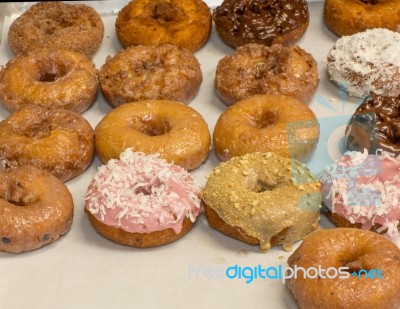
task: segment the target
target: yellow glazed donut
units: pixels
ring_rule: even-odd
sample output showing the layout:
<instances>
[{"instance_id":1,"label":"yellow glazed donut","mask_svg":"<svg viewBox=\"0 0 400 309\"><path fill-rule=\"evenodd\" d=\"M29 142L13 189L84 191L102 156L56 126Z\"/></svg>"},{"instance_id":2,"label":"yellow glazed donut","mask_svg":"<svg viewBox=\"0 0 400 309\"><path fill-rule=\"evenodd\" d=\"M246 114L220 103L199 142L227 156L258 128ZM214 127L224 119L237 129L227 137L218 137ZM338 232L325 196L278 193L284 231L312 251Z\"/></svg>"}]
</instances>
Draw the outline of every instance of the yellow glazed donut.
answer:
<instances>
[{"instance_id":1,"label":"yellow glazed donut","mask_svg":"<svg viewBox=\"0 0 400 309\"><path fill-rule=\"evenodd\" d=\"M107 163L111 159L117 159L126 148L132 148L133 151L148 154L160 153L160 157L183 167L188 170L192 170L196 168L207 158L210 147L210 136L206 122L199 113L190 107L182 103L172 101L156 100L147 100L124 104L113 110L102 119L95 129L95 141L96 151L103 163Z\"/></svg>"},{"instance_id":2,"label":"yellow glazed donut","mask_svg":"<svg viewBox=\"0 0 400 309\"><path fill-rule=\"evenodd\" d=\"M219 118L216 124L213 135L213 141L216 153L218 157L221 161L227 161L232 157L254 152L274 152L282 156L305 162L311 157L317 145L319 136L319 125L316 117L312 110L304 103L290 97L282 95L257 95L238 102L234 105L230 106Z\"/></svg>"}]
</instances>

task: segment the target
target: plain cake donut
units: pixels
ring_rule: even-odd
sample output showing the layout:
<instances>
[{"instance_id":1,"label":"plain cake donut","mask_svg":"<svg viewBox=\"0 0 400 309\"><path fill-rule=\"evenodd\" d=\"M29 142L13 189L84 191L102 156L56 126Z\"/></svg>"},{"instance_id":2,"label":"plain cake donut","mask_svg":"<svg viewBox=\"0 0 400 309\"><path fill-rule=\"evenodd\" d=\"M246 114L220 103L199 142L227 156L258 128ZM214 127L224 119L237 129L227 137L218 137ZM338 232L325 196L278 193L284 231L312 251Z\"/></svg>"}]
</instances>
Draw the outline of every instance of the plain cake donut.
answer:
<instances>
[{"instance_id":1,"label":"plain cake donut","mask_svg":"<svg viewBox=\"0 0 400 309\"><path fill-rule=\"evenodd\" d=\"M33 250L39 248L56 240L61 236L68 232L72 223L74 207L72 197L66 186L62 182L52 175L33 166L24 166L0 171L0 251L16 253Z\"/></svg>"},{"instance_id":2,"label":"plain cake donut","mask_svg":"<svg viewBox=\"0 0 400 309\"><path fill-rule=\"evenodd\" d=\"M179 102L159 100L147 100L124 104L110 112L100 121L95 130L95 139L96 151L103 163L107 163L111 159L117 159L126 148L132 148L133 151L148 154L160 154L160 157L183 167L188 170L192 170L198 167L207 158L210 148L210 136L206 122L200 114L189 106Z\"/></svg>"},{"instance_id":3,"label":"plain cake donut","mask_svg":"<svg viewBox=\"0 0 400 309\"><path fill-rule=\"evenodd\" d=\"M283 245L286 250L290 250L292 244L317 228L319 219L319 209L321 201L320 184L307 168L297 161L281 157L273 153L252 153L239 157L234 157L230 161L222 163L213 169L201 194L205 206L205 214L210 225L214 228L229 236L253 245L260 245L260 250L268 250L271 246Z\"/></svg>"},{"instance_id":4,"label":"plain cake donut","mask_svg":"<svg viewBox=\"0 0 400 309\"><path fill-rule=\"evenodd\" d=\"M98 81L97 72L94 63L84 55L70 51L65 50L43 49L38 49L19 56L9 61L4 67L0 67L0 101L8 110L13 112L29 105L37 105L48 108L61 108L80 113L86 110L95 100L97 96L98 86Z\"/></svg>"},{"instance_id":5,"label":"plain cake donut","mask_svg":"<svg viewBox=\"0 0 400 309\"><path fill-rule=\"evenodd\" d=\"M52 1L50 2L40 2L32 6L11 24L8 34L8 40L11 50L17 55L26 53L32 49L42 48L65 49L84 54L91 58L100 45L104 34L104 26L100 16L92 7L84 4L67 4L60 1Z\"/></svg>"}]
</instances>

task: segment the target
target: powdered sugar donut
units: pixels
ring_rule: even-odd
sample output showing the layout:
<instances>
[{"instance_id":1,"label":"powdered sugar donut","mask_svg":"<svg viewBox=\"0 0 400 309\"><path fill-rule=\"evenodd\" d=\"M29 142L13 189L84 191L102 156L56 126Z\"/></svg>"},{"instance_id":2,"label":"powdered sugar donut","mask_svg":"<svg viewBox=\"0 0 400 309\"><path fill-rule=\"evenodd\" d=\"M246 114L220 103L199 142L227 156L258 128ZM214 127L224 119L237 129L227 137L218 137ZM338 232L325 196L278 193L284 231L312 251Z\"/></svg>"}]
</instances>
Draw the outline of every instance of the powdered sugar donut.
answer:
<instances>
[{"instance_id":1,"label":"powdered sugar donut","mask_svg":"<svg viewBox=\"0 0 400 309\"><path fill-rule=\"evenodd\" d=\"M328 71L332 80L347 91L351 96L360 97L365 97L372 91L379 95L396 96L400 95L400 57L398 56L400 52L400 33L378 28L359 33L349 36L345 36L338 40L328 54Z\"/></svg>"},{"instance_id":2,"label":"powdered sugar donut","mask_svg":"<svg viewBox=\"0 0 400 309\"><path fill-rule=\"evenodd\" d=\"M384 233L391 238L399 236L398 229L400 217L400 175L399 171L400 163L400 157L395 158L384 152L380 154L370 156L366 150L363 153L359 152L346 152L342 158L337 162L325 168L321 177L323 200L329 211L325 213L332 222L339 226L348 227L355 227L375 231L379 233Z\"/></svg>"},{"instance_id":3,"label":"powdered sugar donut","mask_svg":"<svg viewBox=\"0 0 400 309\"><path fill-rule=\"evenodd\" d=\"M198 196L199 189L195 184L192 176L181 167L167 162L156 155L147 156L141 153L135 153L129 148L121 154L120 160L111 159L107 164L100 167L89 186L85 200L85 210L92 224L99 234L115 242L125 245L136 247L154 247L169 243L178 239L189 231L202 209L200 200Z\"/></svg>"}]
</instances>

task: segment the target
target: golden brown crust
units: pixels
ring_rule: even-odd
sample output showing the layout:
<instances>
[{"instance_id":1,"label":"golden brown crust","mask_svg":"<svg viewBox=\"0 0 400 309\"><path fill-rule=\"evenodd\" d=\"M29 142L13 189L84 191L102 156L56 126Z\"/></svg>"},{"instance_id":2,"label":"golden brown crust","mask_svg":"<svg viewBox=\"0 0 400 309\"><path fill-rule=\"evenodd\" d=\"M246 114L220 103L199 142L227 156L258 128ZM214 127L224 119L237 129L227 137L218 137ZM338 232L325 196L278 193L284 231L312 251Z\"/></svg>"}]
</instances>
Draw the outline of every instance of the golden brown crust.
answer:
<instances>
[{"instance_id":1,"label":"golden brown crust","mask_svg":"<svg viewBox=\"0 0 400 309\"><path fill-rule=\"evenodd\" d=\"M59 109L54 109L50 110L34 106L20 110L14 113L0 123L0 169L10 167L15 167L27 165L33 165L46 171L52 174L61 180L66 181L82 173L91 163L94 153L94 135L93 130L90 125L83 117L76 113L70 111Z\"/></svg>"},{"instance_id":2,"label":"golden brown crust","mask_svg":"<svg viewBox=\"0 0 400 309\"><path fill-rule=\"evenodd\" d=\"M194 224L189 218L185 218L182 223L182 229L177 235L171 227L162 231L158 231L147 233L131 233L119 228L115 227L109 226L99 221L85 208L89 220L98 233L108 239L119 244L133 247L146 248L155 247L167 244L175 241L179 239L189 232Z\"/></svg>"},{"instance_id":3,"label":"golden brown crust","mask_svg":"<svg viewBox=\"0 0 400 309\"><path fill-rule=\"evenodd\" d=\"M57 1L50 2L40 2L34 5L14 21L10 27L8 35L9 46L16 55L23 54L38 48L44 48L65 49L84 54L91 58L100 45L104 34L104 26L99 14L92 7L82 4L67 4Z\"/></svg>"},{"instance_id":4,"label":"golden brown crust","mask_svg":"<svg viewBox=\"0 0 400 309\"><path fill-rule=\"evenodd\" d=\"M65 50L43 49L39 49L10 60L4 67L0 67L0 102L11 112L21 109L29 105L36 105L48 108L61 108L80 113L86 110L96 99L98 87L98 83L97 72L94 63L84 55Z\"/></svg>"},{"instance_id":5,"label":"golden brown crust","mask_svg":"<svg viewBox=\"0 0 400 309\"><path fill-rule=\"evenodd\" d=\"M183 167L188 170L192 170L198 167L208 156L211 140L207 125L202 116L192 108L182 103L172 101L154 100L147 100L124 104L107 114L100 122L95 129L95 137L96 151L103 163L107 163L111 159L118 159L120 154L129 146L134 151L149 154L159 153L160 157Z\"/></svg>"},{"instance_id":6,"label":"golden brown crust","mask_svg":"<svg viewBox=\"0 0 400 309\"><path fill-rule=\"evenodd\" d=\"M262 251L266 251L272 246L282 244L285 249L290 250L292 244L317 228L319 217L319 208L321 201L320 184L305 166L294 160L290 160L271 153L252 153L240 157L236 157L217 166L209 176L206 184L200 196L204 202L206 217L212 227L229 236L253 245L259 244Z\"/></svg>"},{"instance_id":7,"label":"golden brown crust","mask_svg":"<svg viewBox=\"0 0 400 309\"><path fill-rule=\"evenodd\" d=\"M109 57L101 68L99 74L101 90L105 98L112 106L116 107L125 103L143 100L168 100L186 103L190 102L196 95L202 81L202 74L198 60L188 51L169 44L165 44L158 46L137 46L129 48L118 53L112 58Z\"/></svg>"},{"instance_id":8,"label":"golden brown crust","mask_svg":"<svg viewBox=\"0 0 400 309\"><path fill-rule=\"evenodd\" d=\"M235 48L250 43L256 43L270 46L274 44L281 44L286 45L294 43L303 36L309 25L309 18L308 5L305 0L287 0L271 1L266 4L264 1L236 0L224 0L221 5L214 10L213 17L217 31L222 40L229 45Z\"/></svg>"},{"instance_id":9,"label":"golden brown crust","mask_svg":"<svg viewBox=\"0 0 400 309\"><path fill-rule=\"evenodd\" d=\"M70 229L73 217L73 202L72 197L66 186L62 182L52 175L33 166L25 166L6 170L0 170L0 251L16 253L33 250L39 248L56 240Z\"/></svg>"},{"instance_id":10,"label":"golden brown crust","mask_svg":"<svg viewBox=\"0 0 400 309\"><path fill-rule=\"evenodd\" d=\"M271 151L282 156L305 162L310 158L314 151L318 142L319 134L319 125L316 117L312 110L304 103L290 97L281 95L257 95L238 102L234 105L229 107L219 118L216 124L213 134L213 142L216 154L221 161L226 161L235 156L245 155L246 153Z\"/></svg>"},{"instance_id":11,"label":"golden brown crust","mask_svg":"<svg viewBox=\"0 0 400 309\"><path fill-rule=\"evenodd\" d=\"M119 12L116 22L116 32L119 40L124 48L139 45L149 45L172 44L187 49L192 52L197 50L204 45L210 36L212 23L210 10L205 2L201 0L133 0Z\"/></svg>"},{"instance_id":12,"label":"golden brown crust","mask_svg":"<svg viewBox=\"0 0 400 309\"><path fill-rule=\"evenodd\" d=\"M236 49L234 53L223 58L218 62L215 79L215 85L218 95L225 104L230 105L242 99L258 94L281 94L291 96L299 100L307 103L311 100L315 93L319 83L319 78L317 64L313 56L296 45L285 47L281 45L274 45L271 47L259 44L247 44Z\"/></svg>"},{"instance_id":13,"label":"golden brown crust","mask_svg":"<svg viewBox=\"0 0 400 309\"><path fill-rule=\"evenodd\" d=\"M395 32L399 31L400 23L400 2L395 0L325 0L324 11L324 19L326 24L331 31L340 36L350 35L370 29L377 28L386 28Z\"/></svg>"},{"instance_id":14,"label":"golden brown crust","mask_svg":"<svg viewBox=\"0 0 400 309\"><path fill-rule=\"evenodd\" d=\"M327 230L319 230L307 236L297 250L289 257L288 262L289 268L300 267L307 269L311 267L326 269L333 268L348 267L348 278L327 278L325 273L325 278L317 277L313 279L304 279L303 273L300 272L297 278L292 278L287 281L287 285L297 300L300 308L305 309L351 309L355 308L364 309L374 308L391 309L399 308L400 304L400 256L400 250L396 245L381 235L368 231L350 228L339 228ZM354 272L358 272L362 269L367 271L374 270L376 278L366 278L350 275ZM382 278L378 278L378 269L380 272ZM329 275L334 275L332 270Z\"/></svg>"}]
</instances>

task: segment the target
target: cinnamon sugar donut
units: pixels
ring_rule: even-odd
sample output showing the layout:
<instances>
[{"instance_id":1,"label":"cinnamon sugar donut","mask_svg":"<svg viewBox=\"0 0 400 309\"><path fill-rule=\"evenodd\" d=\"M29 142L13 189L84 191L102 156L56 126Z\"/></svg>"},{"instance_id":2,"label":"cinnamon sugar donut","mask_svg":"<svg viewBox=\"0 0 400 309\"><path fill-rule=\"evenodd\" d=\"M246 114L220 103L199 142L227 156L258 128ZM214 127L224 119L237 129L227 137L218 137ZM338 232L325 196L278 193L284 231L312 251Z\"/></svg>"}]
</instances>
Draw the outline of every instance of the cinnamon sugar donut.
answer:
<instances>
[{"instance_id":1,"label":"cinnamon sugar donut","mask_svg":"<svg viewBox=\"0 0 400 309\"><path fill-rule=\"evenodd\" d=\"M29 105L36 105L48 108L61 108L80 113L86 110L96 99L98 87L98 81L96 69L93 62L84 55L65 50L42 49L38 49L27 53L9 61L5 67L0 67L0 102L10 111L15 111L20 109Z\"/></svg>"},{"instance_id":2,"label":"cinnamon sugar donut","mask_svg":"<svg viewBox=\"0 0 400 309\"><path fill-rule=\"evenodd\" d=\"M317 145L319 136L319 125L316 117L312 110L304 103L290 97L281 95L257 95L238 102L234 105L229 107L225 112L221 114L215 126L213 137L213 142L216 154L221 161L226 161L235 156L240 156L248 153L257 152L265 152L269 151L274 152L282 156L305 162L311 157Z\"/></svg>"},{"instance_id":3,"label":"cinnamon sugar donut","mask_svg":"<svg viewBox=\"0 0 400 309\"><path fill-rule=\"evenodd\" d=\"M207 125L203 118L198 112L182 103L172 101L154 100L147 100L124 104L110 112L100 121L95 130L95 137L96 151L103 163L107 163L111 159L117 159L126 148L131 148L135 151L150 154L160 154L160 157L183 167L188 170L192 170L198 167L207 158L210 148L210 136Z\"/></svg>"},{"instance_id":4,"label":"cinnamon sugar donut","mask_svg":"<svg viewBox=\"0 0 400 309\"><path fill-rule=\"evenodd\" d=\"M303 36L309 24L309 14L307 0L280 0L264 1L242 0L224 0L221 5L215 9L213 16L217 31L224 42L233 47L241 46L250 43L257 43L270 46L273 44L288 44L293 43Z\"/></svg>"},{"instance_id":5,"label":"cinnamon sugar donut","mask_svg":"<svg viewBox=\"0 0 400 309\"><path fill-rule=\"evenodd\" d=\"M112 106L116 107L124 103L136 101L152 99L157 100L169 100L187 103L192 100L197 93L202 81L202 74L198 60L189 52L185 50L169 44L155 46L139 46L131 47L118 53L113 57L107 58L106 63L101 67L99 76L101 90L105 98Z\"/></svg>"},{"instance_id":6,"label":"cinnamon sugar donut","mask_svg":"<svg viewBox=\"0 0 400 309\"><path fill-rule=\"evenodd\" d=\"M116 32L119 40L124 48L139 45L149 45L172 44L186 49L192 52L197 50L204 45L210 36L212 23L210 10L205 2L201 0L133 0L122 9L119 13L116 20Z\"/></svg>"},{"instance_id":7,"label":"cinnamon sugar donut","mask_svg":"<svg viewBox=\"0 0 400 309\"><path fill-rule=\"evenodd\" d=\"M33 165L52 174L61 180L66 181L82 173L91 163L94 153L94 136L93 131L89 123L80 115L70 111L59 109L46 109L34 106L22 109L12 114L0 123L0 169L29 165Z\"/></svg>"},{"instance_id":8,"label":"cinnamon sugar donut","mask_svg":"<svg viewBox=\"0 0 400 309\"><path fill-rule=\"evenodd\" d=\"M396 32L400 30L400 2L395 0L326 0L324 4L324 20L329 29L339 36L350 35L370 29L377 28L386 28Z\"/></svg>"},{"instance_id":9,"label":"cinnamon sugar donut","mask_svg":"<svg viewBox=\"0 0 400 309\"><path fill-rule=\"evenodd\" d=\"M62 182L52 175L33 166L25 166L0 171L0 251L16 253L33 250L39 248L56 240L61 236L68 232L71 226L73 217L73 202L72 197L66 186Z\"/></svg>"},{"instance_id":10,"label":"cinnamon sugar donut","mask_svg":"<svg viewBox=\"0 0 400 309\"><path fill-rule=\"evenodd\" d=\"M319 217L319 209L321 201L320 184L307 168L295 160L281 157L273 153L252 153L239 157L235 157L230 160L215 167L208 179L201 196L205 204L205 214L211 226L227 235L252 245L260 245L261 250L266 251L272 246L283 245L285 250L290 250L292 244L317 228Z\"/></svg>"},{"instance_id":11,"label":"cinnamon sugar donut","mask_svg":"<svg viewBox=\"0 0 400 309\"><path fill-rule=\"evenodd\" d=\"M120 160L110 160L106 165L101 167L89 185L85 200L85 211L94 228L103 236L117 243L130 246L144 248L159 246L175 241L185 235L191 228L202 209L198 193L199 189L194 183L192 176L180 166L168 163L154 155L148 156L138 153L134 153L130 148L121 154Z\"/></svg>"},{"instance_id":12,"label":"cinnamon sugar donut","mask_svg":"<svg viewBox=\"0 0 400 309\"><path fill-rule=\"evenodd\" d=\"M234 53L223 58L218 62L215 79L215 85L218 95L225 104L230 105L240 100L256 94L281 94L291 96L303 102L309 102L314 95L319 83L319 76L316 62L312 55L308 53L295 44L287 47L278 44L271 47L259 44L247 44L236 49Z\"/></svg>"},{"instance_id":13,"label":"cinnamon sugar donut","mask_svg":"<svg viewBox=\"0 0 400 309\"><path fill-rule=\"evenodd\" d=\"M400 307L400 256L400 251L398 247L384 237L372 232L349 228L338 228L327 230L319 230L306 237L299 247L288 259L288 264L291 269L297 268L298 272L296 277L292 276L287 282L287 286L291 290L301 309L368 309L372 308L393 309ZM302 269L308 270L312 277L305 278Z\"/></svg>"},{"instance_id":14,"label":"cinnamon sugar donut","mask_svg":"<svg viewBox=\"0 0 400 309\"><path fill-rule=\"evenodd\" d=\"M99 14L92 7L82 4L68 4L58 1L51 2L39 2L31 7L11 24L8 34L8 40L11 50L18 55L39 48L65 49L84 54L91 58L100 45L104 34L104 26Z\"/></svg>"},{"instance_id":15,"label":"cinnamon sugar donut","mask_svg":"<svg viewBox=\"0 0 400 309\"><path fill-rule=\"evenodd\" d=\"M379 95L392 96L398 96L400 93L400 59L398 55L400 51L400 34L386 29L372 29L349 36L344 36L338 40L329 52L327 59L328 60L327 67L332 80L349 93L349 95L362 98L366 96L372 91Z\"/></svg>"}]
</instances>

